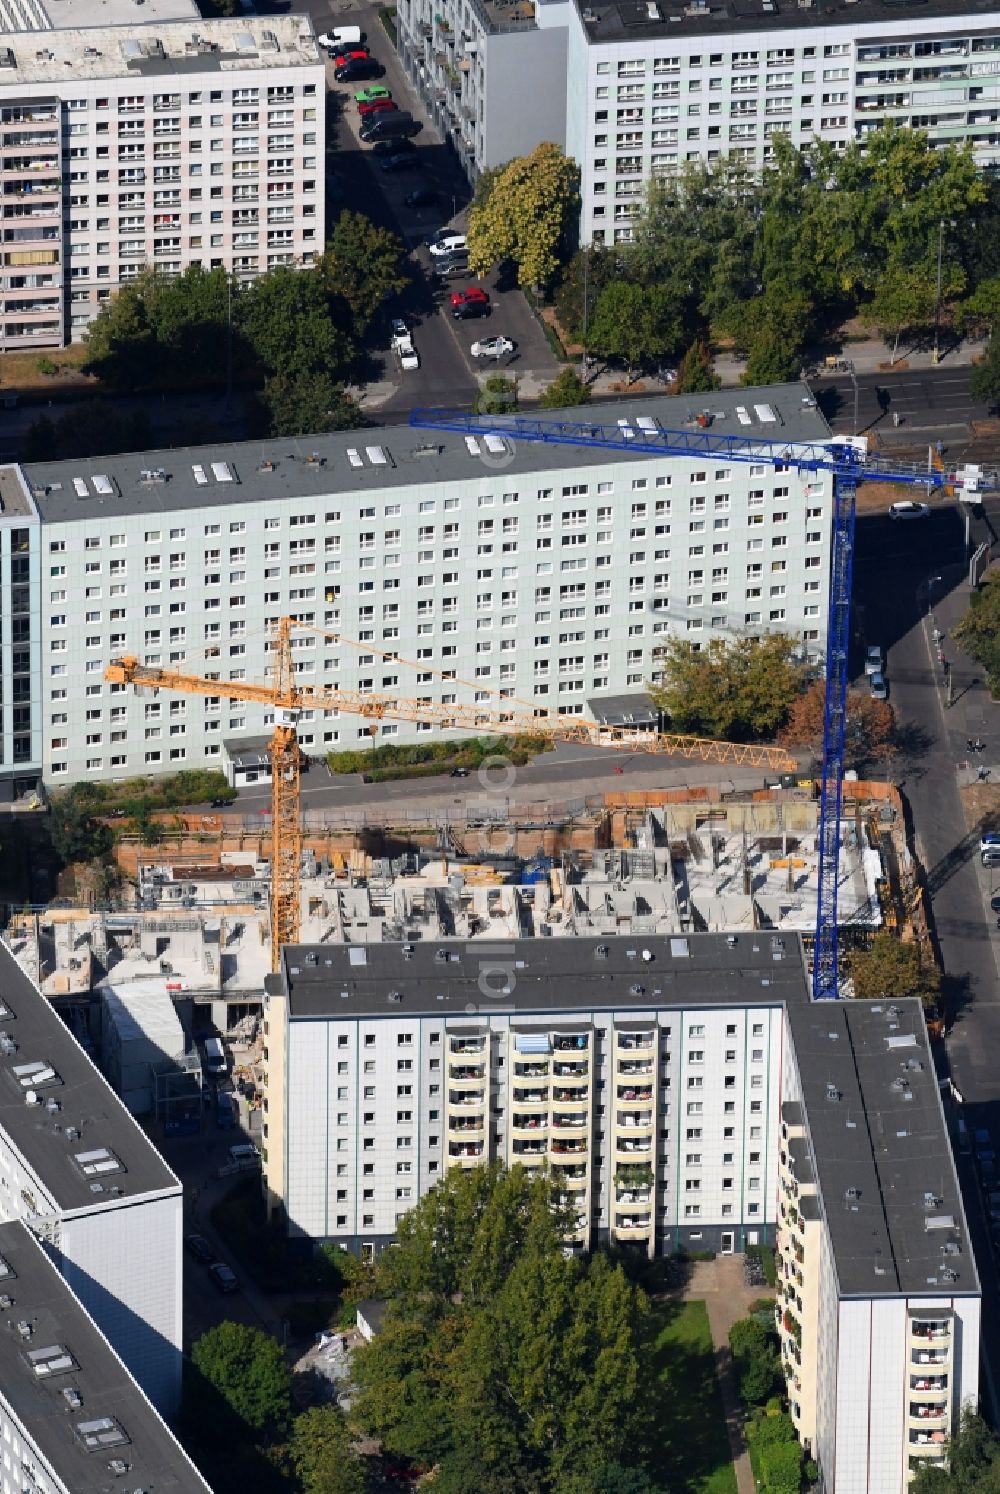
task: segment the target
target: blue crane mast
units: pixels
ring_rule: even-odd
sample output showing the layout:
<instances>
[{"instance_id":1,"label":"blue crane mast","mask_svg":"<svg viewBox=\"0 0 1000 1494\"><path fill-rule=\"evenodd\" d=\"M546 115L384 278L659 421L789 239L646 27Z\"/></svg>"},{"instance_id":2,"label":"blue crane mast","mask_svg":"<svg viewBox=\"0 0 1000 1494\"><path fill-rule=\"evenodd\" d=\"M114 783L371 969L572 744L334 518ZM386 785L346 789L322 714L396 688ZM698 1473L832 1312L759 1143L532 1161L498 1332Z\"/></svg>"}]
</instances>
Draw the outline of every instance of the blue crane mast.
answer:
<instances>
[{"instance_id":1,"label":"blue crane mast","mask_svg":"<svg viewBox=\"0 0 1000 1494\"><path fill-rule=\"evenodd\" d=\"M837 911L842 792L845 756L850 620L857 485L866 479L928 489L952 484L972 493L981 485L997 485L974 467L950 473L869 455L864 437L819 443L713 433L710 429L672 430L650 419L612 423L571 421L524 415L480 415L426 408L411 412L411 427L451 431L463 435L477 452L479 437L485 441L487 454L500 455L518 441L572 445L630 455L685 457L711 456L801 473L830 473L833 477L832 539L819 826L819 875L812 983L814 1001L840 998Z\"/></svg>"}]
</instances>

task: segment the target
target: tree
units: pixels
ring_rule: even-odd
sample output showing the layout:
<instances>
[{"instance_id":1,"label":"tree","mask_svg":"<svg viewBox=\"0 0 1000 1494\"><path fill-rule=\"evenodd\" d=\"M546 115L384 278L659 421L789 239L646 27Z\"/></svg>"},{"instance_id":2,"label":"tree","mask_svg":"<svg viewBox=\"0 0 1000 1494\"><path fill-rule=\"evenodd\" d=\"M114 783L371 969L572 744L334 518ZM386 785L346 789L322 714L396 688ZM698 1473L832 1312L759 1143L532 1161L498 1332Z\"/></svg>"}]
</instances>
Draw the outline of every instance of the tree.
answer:
<instances>
[{"instance_id":1,"label":"tree","mask_svg":"<svg viewBox=\"0 0 1000 1494\"><path fill-rule=\"evenodd\" d=\"M53 798L50 809L49 824L51 843L56 854L64 864L98 860L109 853L113 840L110 829L93 815L93 805L72 790Z\"/></svg>"},{"instance_id":2,"label":"tree","mask_svg":"<svg viewBox=\"0 0 1000 1494\"><path fill-rule=\"evenodd\" d=\"M87 373L96 374L109 385L132 389L145 387L156 382L160 369L160 360L154 328L151 323L147 298L152 293L155 281L152 271L146 271L134 281L121 287L100 310L88 327L85 336L87 356L82 369Z\"/></svg>"},{"instance_id":3,"label":"tree","mask_svg":"<svg viewBox=\"0 0 1000 1494\"><path fill-rule=\"evenodd\" d=\"M887 702L876 700L866 691L850 689L848 693L845 732L848 759L855 767L894 755L897 750L894 739L895 717L892 708ZM779 736L781 744L790 748L808 748L816 759L821 754L823 745L825 705L825 682L817 679L791 704L787 723Z\"/></svg>"},{"instance_id":4,"label":"tree","mask_svg":"<svg viewBox=\"0 0 1000 1494\"><path fill-rule=\"evenodd\" d=\"M801 364L802 349L808 334L813 314L813 306L807 295L790 288L782 290L772 288L743 307L737 324L731 328L736 345L746 353L747 365L741 382L748 386L787 382L797 377Z\"/></svg>"},{"instance_id":5,"label":"tree","mask_svg":"<svg viewBox=\"0 0 1000 1494\"><path fill-rule=\"evenodd\" d=\"M304 1494L365 1494L368 1482L364 1461L352 1450L350 1435L343 1417L337 1408L327 1405L312 1407L296 1417L293 1424L289 1452Z\"/></svg>"},{"instance_id":6,"label":"tree","mask_svg":"<svg viewBox=\"0 0 1000 1494\"><path fill-rule=\"evenodd\" d=\"M442 1487L452 1494L475 1494L486 1489L508 1494L558 1494L616 1461L640 1462L649 1442L641 1373L641 1341L647 1300L604 1255L566 1258L562 1241L571 1221L558 1186L548 1175L496 1167L452 1171L400 1221L398 1245L381 1266L380 1290L390 1300L385 1329L357 1355L358 1417L388 1450L440 1466Z\"/></svg>"},{"instance_id":7,"label":"tree","mask_svg":"<svg viewBox=\"0 0 1000 1494\"><path fill-rule=\"evenodd\" d=\"M754 1316L736 1321L729 1331L729 1343L739 1380L740 1395L746 1404L752 1406L764 1404L782 1383L781 1364L777 1337L771 1328L767 1327Z\"/></svg>"},{"instance_id":8,"label":"tree","mask_svg":"<svg viewBox=\"0 0 1000 1494\"><path fill-rule=\"evenodd\" d=\"M299 372L280 371L265 381L261 402L265 415L268 434L278 436L299 436L316 433L359 428L367 423L358 407L346 396L343 386L324 370L313 370Z\"/></svg>"},{"instance_id":9,"label":"tree","mask_svg":"<svg viewBox=\"0 0 1000 1494\"><path fill-rule=\"evenodd\" d=\"M876 933L869 948L854 950L849 958L855 998L869 1000L894 1000L917 996L926 1005L934 1004L940 997L941 979L939 971L930 952L914 942L903 942L894 934L884 931Z\"/></svg>"},{"instance_id":10,"label":"tree","mask_svg":"<svg viewBox=\"0 0 1000 1494\"><path fill-rule=\"evenodd\" d=\"M213 1386L233 1412L253 1433L270 1435L283 1432L288 1424L291 1407L291 1372L277 1340L258 1329L229 1321L225 1321L204 1334L194 1343L191 1356L194 1367Z\"/></svg>"},{"instance_id":11,"label":"tree","mask_svg":"<svg viewBox=\"0 0 1000 1494\"><path fill-rule=\"evenodd\" d=\"M551 282L565 253L570 226L579 200L579 167L555 145L544 141L528 156L515 159L496 176L483 203L474 202L469 216L468 243L470 268L479 275L502 260L512 260L517 267L519 285L526 287L542 287Z\"/></svg>"},{"instance_id":12,"label":"tree","mask_svg":"<svg viewBox=\"0 0 1000 1494\"><path fill-rule=\"evenodd\" d=\"M615 280L601 292L591 314L588 337L589 350L602 357L620 360L625 364L630 382L634 371L640 365L674 353L680 344L683 334L683 325L666 287L658 285L648 287Z\"/></svg>"},{"instance_id":13,"label":"tree","mask_svg":"<svg viewBox=\"0 0 1000 1494\"><path fill-rule=\"evenodd\" d=\"M744 741L772 736L784 723L801 687L802 667L796 660L797 641L783 633L768 633L759 638L740 634L729 640L714 637L703 649L684 638L670 637L657 653L666 683L651 690L657 702L669 715L673 729L731 741Z\"/></svg>"},{"instance_id":14,"label":"tree","mask_svg":"<svg viewBox=\"0 0 1000 1494\"><path fill-rule=\"evenodd\" d=\"M802 1451L797 1441L792 1440L765 1445L757 1455L765 1494L800 1494L801 1480Z\"/></svg>"},{"instance_id":15,"label":"tree","mask_svg":"<svg viewBox=\"0 0 1000 1494\"><path fill-rule=\"evenodd\" d=\"M323 374L334 379L342 377L353 355L353 346L343 331L335 325L326 288L318 271L302 270L282 265L250 284L241 299L239 311L240 329L257 359L268 372L288 375Z\"/></svg>"},{"instance_id":16,"label":"tree","mask_svg":"<svg viewBox=\"0 0 1000 1494\"><path fill-rule=\"evenodd\" d=\"M988 575L978 591L971 593L969 609L954 632L954 638L972 658L984 666L991 689L995 693L1000 687L1000 574Z\"/></svg>"},{"instance_id":17,"label":"tree","mask_svg":"<svg viewBox=\"0 0 1000 1494\"><path fill-rule=\"evenodd\" d=\"M878 283L872 300L860 309L861 320L879 333L890 347L890 365L895 363L901 337L905 334L913 334L926 327L933 318L936 301L936 286L933 276L925 266L908 267L897 264L888 267Z\"/></svg>"},{"instance_id":18,"label":"tree","mask_svg":"<svg viewBox=\"0 0 1000 1494\"><path fill-rule=\"evenodd\" d=\"M345 306L356 334L360 336L367 330L383 303L406 287L410 279L404 267L404 246L395 234L359 213L343 211L337 220L318 266L319 275L329 295L339 299Z\"/></svg>"},{"instance_id":19,"label":"tree","mask_svg":"<svg viewBox=\"0 0 1000 1494\"><path fill-rule=\"evenodd\" d=\"M476 399L475 409L478 413L491 414L503 414L515 412L518 408L518 398L516 381L505 378L502 374L496 373L488 376Z\"/></svg>"},{"instance_id":20,"label":"tree","mask_svg":"<svg viewBox=\"0 0 1000 1494\"><path fill-rule=\"evenodd\" d=\"M997 1494L1000 1489L1000 1441L981 1416L964 1411L959 1429L951 1438L948 1449L948 1467L944 1468L925 1462L908 1487L915 1494Z\"/></svg>"},{"instance_id":21,"label":"tree","mask_svg":"<svg viewBox=\"0 0 1000 1494\"><path fill-rule=\"evenodd\" d=\"M555 301L556 312L560 326L567 337L581 344L587 344L586 329L589 322L589 315L601 292L615 277L618 268L616 256L602 246L592 245L580 249L566 267Z\"/></svg>"},{"instance_id":22,"label":"tree","mask_svg":"<svg viewBox=\"0 0 1000 1494\"><path fill-rule=\"evenodd\" d=\"M703 339L698 338L686 350L681 360L673 392L677 394L685 393L708 392L719 388L721 382L715 372L708 346Z\"/></svg>"},{"instance_id":23,"label":"tree","mask_svg":"<svg viewBox=\"0 0 1000 1494\"><path fill-rule=\"evenodd\" d=\"M1000 336L992 336L988 346L984 358L973 364L970 374L970 391L974 399L986 402L993 405L1000 401Z\"/></svg>"},{"instance_id":24,"label":"tree","mask_svg":"<svg viewBox=\"0 0 1000 1494\"><path fill-rule=\"evenodd\" d=\"M580 377L574 368L567 366L559 374L553 382L546 387L538 401L540 407L544 409L554 409L581 405L591 400L591 389Z\"/></svg>"}]
</instances>

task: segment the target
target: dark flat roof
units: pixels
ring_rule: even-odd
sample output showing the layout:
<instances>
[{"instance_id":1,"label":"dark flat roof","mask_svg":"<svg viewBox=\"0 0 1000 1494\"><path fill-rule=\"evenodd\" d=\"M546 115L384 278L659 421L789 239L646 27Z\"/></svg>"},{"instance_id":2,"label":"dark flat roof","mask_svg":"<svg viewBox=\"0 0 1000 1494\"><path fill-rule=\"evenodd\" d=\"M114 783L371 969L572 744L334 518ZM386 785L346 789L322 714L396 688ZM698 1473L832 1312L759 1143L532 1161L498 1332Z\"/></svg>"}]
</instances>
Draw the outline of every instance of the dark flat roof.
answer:
<instances>
[{"instance_id":1,"label":"dark flat roof","mask_svg":"<svg viewBox=\"0 0 1000 1494\"><path fill-rule=\"evenodd\" d=\"M461 432L414 428L404 424L339 433L117 455L25 464L23 472L43 522L60 522L250 503L342 495L362 501L365 492L447 482L472 484L492 471L489 452L471 453ZM642 395L598 406L558 411L561 420L614 424L621 419L653 418L665 429L694 430L698 412L712 411L712 433L780 440L823 442L831 439L830 429L804 384L787 384L683 396ZM538 472L602 468L657 459L653 454L516 440L502 462L505 477ZM756 407L770 407L775 419L761 421ZM750 424L741 423L738 408L745 412Z\"/></svg>"},{"instance_id":2,"label":"dark flat roof","mask_svg":"<svg viewBox=\"0 0 1000 1494\"><path fill-rule=\"evenodd\" d=\"M842 1296L931 1294L948 1297L979 1293L979 1283L920 1003L913 998L892 1004L861 1002L788 1003L789 1023L804 1096L805 1120Z\"/></svg>"},{"instance_id":3,"label":"dark flat roof","mask_svg":"<svg viewBox=\"0 0 1000 1494\"><path fill-rule=\"evenodd\" d=\"M809 997L799 939L767 933L756 934L528 939L491 944L435 941L337 946L294 946L283 949L281 975L270 979L288 992L290 1018L460 1016L487 1019L491 1011L525 1014L686 1006L805 1004ZM506 969L513 972L513 984L509 996L503 989Z\"/></svg>"},{"instance_id":4,"label":"dark flat roof","mask_svg":"<svg viewBox=\"0 0 1000 1494\"><path fill-rule=\"evenodd\" d=\"M150 1193L179 1191L181 1184L55 1011L17 962L7 945L0 941L0 1001L8 1010L0 1013L0 1037L5 1034L17 1045L14 1053L0 1051L0 1127L62 1211L92 1209ZM51 1066L59 1082L23 1082L13 1070L36 1062ZM75 1158L106 1147L123 1166L114 1172L98 1158L80 1164ZM31 1089L40 1103L28 1105L25 1095ZM47 1104L54 1102L60 1107L50 1113ZM69 1137L69 1128L76 1128L78 1136Z\"/></svg>"},{"instance_id":5,"label":"dark flat roof","mask_svg":"<svg viewBox=\"0 0 1000 1494\"><path fill-rule=\"evenodd\" d=\"M859 25L907 25L907 40L936 37L943 28L934 22L948 21L947 31L962 33L967 22L970 33L986 29L992 23L1000 27L1000 12L986 0L836 0L802 5L800 0L769 0L765 10L765 0L708 0L702 9L687 0L657 0L658 16L651 17L645 0L577 0L587 35L591 41L645 41L663 37L664 41L680 41L690 37L720 38L730 32L760 33L766 43L767 33L802 29L831 30L841 27L855 34Z\"/></svg>"},{"instance_id":6,"label":"dark flat roof","mask_svg":"<svg viewBox=\"0 0 1000 1494\"><path fill-rule=\"evenodd\" d=\"M646 692L588 698L587 706L593 719L601 725L636 725L651 724L655 726L659 719L659 713L651 696Z\"/></svg>"},{"instance_id":7,"label":"dark flat roof","mask_svg":"<svg viewBox=\"0 0 1000 1494\"><path fill-rule=\"evenodd\" d=\"M15 1274L0 1279L0 1290L14 1300L0 1315L0 1402L9 1407L66 1488L77 1494L106 1494L120 1487L123 1494L140 1489L161 1494L212 1494L208 1486L24 1223L15 1221L0 1225L0 1255ZM74 1366L40 1379L25 1356L57 1345L71 1354ZM92 1436L104 1435L111 1440L90 1450L82 1442L85 1428L106 1418L118 1424L125 1441L114 1427L89 1429ZM81 1403L74 1409L62 1392L73 1388ZM128 1465L124 1472L109 1469L114 1458ZM30 1337L22 1337L17 1328L22 1323L31 1325Z\"/></svg>"}]
</instances>

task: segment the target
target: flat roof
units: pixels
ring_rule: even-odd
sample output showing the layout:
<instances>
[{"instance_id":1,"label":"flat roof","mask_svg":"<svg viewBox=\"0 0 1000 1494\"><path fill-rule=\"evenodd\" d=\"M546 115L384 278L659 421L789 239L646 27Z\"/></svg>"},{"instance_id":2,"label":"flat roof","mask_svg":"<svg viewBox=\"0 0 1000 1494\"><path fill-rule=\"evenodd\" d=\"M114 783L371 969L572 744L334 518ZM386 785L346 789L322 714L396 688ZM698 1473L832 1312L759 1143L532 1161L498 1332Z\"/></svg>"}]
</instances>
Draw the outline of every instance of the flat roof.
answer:
<instances>
[{"instance_id":1,"label":"flat roof","mask_svg":"<svg viewBox=\"0 0 1000 1494\"><path fill-rule=\"evenodd\" d=\"M620 725L647 724L656 725L659 719L659 712L651 696L646 692L588 698L587 703L588 709L594 720L603 725Z\"/></svg>"},{"instance_id":2,"label":"flat roof","mask_svg":"<svg viewBox=\"0 0 1000 1494\"><path fill-rule=\"evenodd\" d=\"M855 34L860 25L906 27L907 37L935 36L942 30L934 21L949 21L948 31L975 32L1000 24L1000 11L987 0L848 0L837 5L804 0L657 0L651 9L646 0L576 0L586 34L591 42L645 41L659 39L676 42L691 37L721 37L728 33L760 32L766 40L767 33L809 29L827 31L842 27Z\"/></svg>"},{"instance_id":3,"label":"flat roof","mask_svg":"<svg viewBox=\"0 0 1000 1494\"><path fill-rule=\"evenodd\" d=\"M0 1129L28 1164L61 1211L91 1210L154 1193L180 1191L180 1182L70 1032L65 1023L20 966L7 945L0 940ZM111 1154L111 1160L87 1156L104 1148ZM27 1094L34 1094L37 1103L27 1103Z\"/></svg>"},{"instance_id":4,"label":"flat roof","mask_svg":"<svg viewBox=\"0 0 1000 1494\"><path fill-rule=\"evenodd\" d=\"M153 26L138 23L67 28L40 32L0 32L0 49L10 49L14 64L3 71L3 86L8 90L25 83L65 84L71 67L73 80L116 79L125 84L131 79L168 76L181 72L216 72L322 64L310 17L299 15L268 15L215 20L169 21Z\"/></svg>"},{"instance_id":5,"label":"flat roof","mask_svg":"<svg viewBox=\"0 0 1000 1494\"><path fill-rule=\"evenodd\" d=\"M37 518L34 505L22 471L15 465L2 465L0 469L0 522L6 519Z\"/></svg>"},{"instance_id":6,"label":"flat roof","mask_svg":"<svg viewBox=\"0 0 1000 1494\"><path fill-rule=\"evenodd\" d=\"M298 438L268 438L251 442L26 464L22 470L44 522L59 522L250 503L402 489L409 485L475 481L496 469L496 457L479 437L473 452L462 433L399 425ZM560 420L611 424L648 418L664 429L695 431L699 412L712 412L711 433L783 440L824 442L832 439L829 427L803 383L684 396L639 396L617 402L560 411ZM675 460L620 450L516 441L503 452L503 479L528 474ZM773 419L761 420L756 410L772 411Z\"/></svg>"},{"instance_id":7,"label":"flat roof","mask_svg":"<svg viewBox=\"0 0 1000 1494\"><path fill-rule=\"evenodd\" d=\"M788 1005L789 1023L803 1091L805 1118L824 1213L831 1237L835 1266L842 1296L916 1295L953 1296L979 1293L980 1288L920 1001L909 998L895 1003L852 1001Z\"/></svg>"},{"instance_id":8,"label":"flat roof","mask_svg":"<svg viewBox=\"0 0 1000 1494\"><path fill-rule=\"evenodd\" d=\"M0 33L41 33L55 29L116 25L136 25L138 5L142 7L141 18L145 26L183 19L201 20L194 0L73 0L68 4L60 0L0 0Z\"/></svg>"},{"instance_id":9,"label":"flat roof","mask_svg":"<svg viewBox=\"0 0 1000 1494\"><path fill-rule=\"evenodd\" d=\"M10 1271L0 1278L0 1291L13 1299L0 1316L0 1402L9 1408L62 1483L75 1494L107 1494L111 1488L155 1490L159 1494L212 1494L209 1487L25 1224L15 1221L0 1224L0 1257ZM36 1362L53 1368L39 1376L28 1356L35 1354ZM66 1351L61 1363L53 1351Z\"/></svg>"},{"instance_id":10,"label":"flat roof","mask_svg":"<svg viewBox=\"0 0 1000 1494\"><path fill-rule=\"evenodd\" d=\"M283 948L281 972L267 980L266 989L287 992L291 1019L462 1017L486 1020L492 1011L521 1015L694 1006L805 1004L809 997L800 939L767 933L733 936L702 934L504 940L494 960L486 947L456 941L299 946ZM508 971L514 976L508 992L503 985Z\"/></svg>"}]
</instances>

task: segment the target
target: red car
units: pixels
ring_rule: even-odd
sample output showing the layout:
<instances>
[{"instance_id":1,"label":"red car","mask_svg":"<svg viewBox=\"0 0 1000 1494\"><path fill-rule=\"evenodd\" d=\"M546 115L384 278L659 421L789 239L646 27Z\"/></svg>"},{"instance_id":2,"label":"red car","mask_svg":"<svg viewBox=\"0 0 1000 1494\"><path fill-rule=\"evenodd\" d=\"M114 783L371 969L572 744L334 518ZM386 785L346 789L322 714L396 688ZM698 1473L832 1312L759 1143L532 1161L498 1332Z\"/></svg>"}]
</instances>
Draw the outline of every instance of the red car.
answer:
<instances>
[{"instance_id":1,"label":"red car","mask_svg":"<svg viewBox=\"0 0 1000 1494\"><path fill-rule=\"evenodd\" d=\"M490 300L489 294L479 287L470 287L463 291L456 291L451 296L451 305L455 307L460 305L477 303L481 305L488 305Z\"/></svg>"},{"instance_id":2,"label":"red car","mask_svg":"<svg viewBox=\"0 0 1000 1494\"><path fill-rule=\"evenodd\" d=\"M350 62L363 61L370 61L370 55L366 49L352 49L352 50L337 54L334 58L334 66L338 69L346 65Z\"/></svg>"},{"instance_id":3,"label":"red car","mask_svg":"<svg viewBox=\"0 0 1000 1494\"><path fill-rule=\"evenodd\" d=\"M390 99L380 99L358 104L359 114L363 117L367 116L374 112L390 112L398 110L398 105Z\"/></svg>"}]
</instances>

